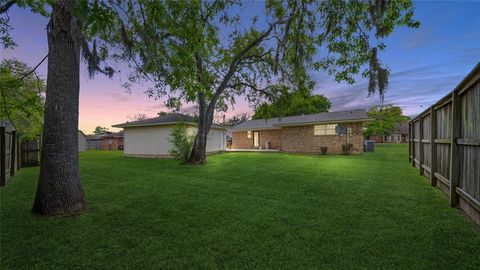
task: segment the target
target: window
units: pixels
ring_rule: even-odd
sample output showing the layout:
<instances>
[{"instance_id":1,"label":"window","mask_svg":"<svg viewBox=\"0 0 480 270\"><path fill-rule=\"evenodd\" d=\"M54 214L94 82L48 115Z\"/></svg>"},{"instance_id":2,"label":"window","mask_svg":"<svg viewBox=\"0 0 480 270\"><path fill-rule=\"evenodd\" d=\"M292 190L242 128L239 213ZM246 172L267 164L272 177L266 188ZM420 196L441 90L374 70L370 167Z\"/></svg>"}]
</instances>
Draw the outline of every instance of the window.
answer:
<instances>
[{"instance_id":1,"label":"window","mask_svg":"<svg viewBox=\"0 0 480 270\"><path fill-rule=\"evenodd\" d=\"M321 125L314 125L314 135L318 136L319 135L336 135L336 130L337 124L325 124Z\"/></svg>"},{"instance_id":2,"label":"window","mask_svg":"<svg viewBox=\"0 0 480 270\"><path fill-rule=\"evenodd\" d=\"M247 131L247 138L250 139L252 138L252 131Z\"/></svg>"}]
</instances>

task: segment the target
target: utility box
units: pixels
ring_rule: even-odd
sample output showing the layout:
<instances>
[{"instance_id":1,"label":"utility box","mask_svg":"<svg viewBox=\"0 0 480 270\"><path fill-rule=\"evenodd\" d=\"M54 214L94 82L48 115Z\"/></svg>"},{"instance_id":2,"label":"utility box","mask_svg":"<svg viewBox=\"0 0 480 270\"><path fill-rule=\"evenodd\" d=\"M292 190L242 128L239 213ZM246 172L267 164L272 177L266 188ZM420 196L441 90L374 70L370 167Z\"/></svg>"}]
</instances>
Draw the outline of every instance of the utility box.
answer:
<instances>
[{"instance_id":1,"label":"utility box","mask_svg":"<svg viewBox=\"0 0 480 270\"><path fill-rule=\"evenodd\" d=\"M365 140L364 143L364 152L374 152L375 146L375 141L373 140Z\"/></svg>"}]
</instances>

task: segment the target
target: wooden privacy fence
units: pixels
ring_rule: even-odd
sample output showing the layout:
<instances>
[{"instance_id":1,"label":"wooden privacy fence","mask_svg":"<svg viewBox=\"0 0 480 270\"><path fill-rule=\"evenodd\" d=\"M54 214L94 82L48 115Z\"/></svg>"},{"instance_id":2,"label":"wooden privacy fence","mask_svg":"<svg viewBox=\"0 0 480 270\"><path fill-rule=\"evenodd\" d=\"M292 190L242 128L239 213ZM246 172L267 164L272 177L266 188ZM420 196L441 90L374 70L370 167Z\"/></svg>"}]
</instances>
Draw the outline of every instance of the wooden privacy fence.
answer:
<instances>
[{"instance_id":1,"label":"wooden privacy fence","mask_svg":"<svg viewBox=\"0 0 480 270\"><path fill-rule=\"evenodd\" d=\"M458 207L465 211L474 221L480 224L480 62L452 92L409 122L410 134L409 160L419 171L423 175L429 179L432 186L436 186L446 193L452 207Z\"/></svg>"},{"instance_id":2,"label":"wooden privacy fence","mask_svg":"<svg viewBox=\"0 0 480 270\"><path fill-rule=\"evenodd\" d=\"M13 176L18 169L18 159L17 161L18 153L18 135L14 127L9 123L4 121L0 121L0 164L1 162L0 171L0 186L5 186L9 178Z\"/></svg>"},{"instance_id":3,"label":"wooden privacy fence","mask_svg":"<svg viewBox=\"0 0 480 270\"><path fill-rule=\"evenodd\" d=\"M20 154L21 158L20 159L21 167L26 167L39 166L40 162L40 153L41 141L39 140L34 140L30 141L25 141L21 143L20 148Z\"/></svg>"}]
</instances>

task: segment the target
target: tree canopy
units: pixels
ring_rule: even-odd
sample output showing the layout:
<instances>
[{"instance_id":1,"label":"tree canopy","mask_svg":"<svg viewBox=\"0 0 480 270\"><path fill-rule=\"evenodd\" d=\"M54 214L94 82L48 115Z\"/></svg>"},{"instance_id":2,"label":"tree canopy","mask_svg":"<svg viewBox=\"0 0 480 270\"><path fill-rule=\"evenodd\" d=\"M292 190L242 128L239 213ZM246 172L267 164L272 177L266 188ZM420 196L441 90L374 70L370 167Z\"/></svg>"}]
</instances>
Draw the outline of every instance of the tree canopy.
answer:
<instances>
[{"instance_id":1,"label":"tree canopy","mask_svg":"<svg viewBox=\"0 0 480 270\"><path fill-rule=\"evenodd\" d=\"M409 118L403 115L402 109L398 106L395 106L391 104L381 105L373 106L368 112L368 116L374 119L367 127L365 134L367 136L374 134L388 135L392 132L397 125L408 122Z\"/></svg>"},{"instance_id":2,"label":"tree canopy","mask_svg":"<svg viewBox=\"0 0 480 270\"><path fill-rule=\"evenodd\" d=\"M40 137L43 126L44 104L45 84L44 80L36 75L29 66L15 59L5 59L0 64L0 88L2 88L2 95L0 99L0 119L11 121L16 128L21 140L34 139Z\"/></svg>"},{"instance_id":3,"label":"tree canopy","mask_svg":"<svg viewBox=\"0 0 480 270\"><path fill-rule=\"evenodd\" d=\"M243 113L235 115L230 118L229 118L224 121L224 125L229 126L234 126L244 122L248 120L249 118L249 117L246 113Z\"/></svg>"},{"instance_id":4,"label":"tree canopy","mask_svg":"<svg viewBox=\"0 0 480 270\"><path fill-rule=\"evenodd\" d=\"M323 95L312 95L311 91L305 90L299 90L295 91L284 91L282 95L271 103L263 103L256 107L252 119L266 119L276 117L281 117L298 115L311 114L323 112L327 112L331 106L331 102Z\"/></svg>"},{"instance_id":5,"label":"tree canopy","mask_svg":"<svg viewBox=\"0 0 480 270\"><path fill-rule=\"evenodd\" d=\"M97 126L93 132L95 135L99 135L108 134L106 133L110 132L108 128L100 126Z\"/></svg>"},{"instance_id":6,"label":"tree canopy","mask_svg":"<svg viewBox=\"0 0 480 270\"><path fill-rule=\"evenodd\" d=\"M154 98L167 97L167 107L178 108L183 103L197 103L199 110L199 129L192 154L197 163L203 163L205 156L206 135L210 128L215 110L225 111L229 104L234 104L236 97L243 95L252 103L265 98L272 99L278 92L278 85L295 89L306 85L309 81L309 70L324 70L338 81L354 83L356 74L360 74L369 79L369 93L373 94L378 91L380 98L384 96L388 83L388 68L382 65L379 59L379 51L385 50L385 45L381 40L393 32L394 28L399 26L418 27L419 23L413 19L412 1L308 1L292 0L278 1L268 0L256 16L249 18L243 14L243 1L227 0L203 1L157 1L153 0L123 1L104 1L93 1L90 5L107 11L110 31L103 31L94 24L87 28L91 36L98 36L105 41L99 48L113 47L115 59L128 61L134 71L129 78L131 83L148 81L151 86L147 92Z\"/></svg>"}]
</instances>

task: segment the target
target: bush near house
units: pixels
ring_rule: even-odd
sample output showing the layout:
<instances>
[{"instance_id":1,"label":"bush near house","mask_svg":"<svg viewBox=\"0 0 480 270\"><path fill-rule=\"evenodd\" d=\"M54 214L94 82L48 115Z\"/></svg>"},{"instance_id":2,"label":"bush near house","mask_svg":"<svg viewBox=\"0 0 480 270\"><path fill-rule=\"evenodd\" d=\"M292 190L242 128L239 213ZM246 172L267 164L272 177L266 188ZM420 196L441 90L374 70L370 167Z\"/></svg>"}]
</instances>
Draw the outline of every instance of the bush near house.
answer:
<instances>
[{"instance_id":1,"label":"bush near house","mask_svg":"<svg viewBox=\"0 0 480 270\"><path fill-rule=\"evenodd\" d=\"M185 162L189 159L193 147L195 135L187 128L185 124L179 122L172 130L170 136L170 141L173 145L172 149L169 150L170 155L176 159Z\"/></svg>"}]
</instances>

